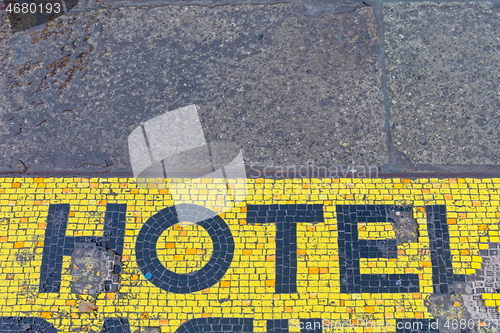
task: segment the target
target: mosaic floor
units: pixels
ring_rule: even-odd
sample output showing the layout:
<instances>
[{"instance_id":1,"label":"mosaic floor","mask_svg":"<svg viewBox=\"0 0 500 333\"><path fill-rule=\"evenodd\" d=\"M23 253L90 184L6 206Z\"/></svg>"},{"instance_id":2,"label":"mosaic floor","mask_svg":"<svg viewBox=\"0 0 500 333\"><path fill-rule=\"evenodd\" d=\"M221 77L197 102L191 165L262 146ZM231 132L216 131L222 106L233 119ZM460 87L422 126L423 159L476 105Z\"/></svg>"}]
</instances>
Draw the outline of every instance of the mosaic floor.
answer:
<instances>
[{"instance_id":1,"label":"mosaic floor","mask_svg":"<svg viewBox=\"0 0 500 333\"><path fill-rule=\"evenodd\" d=\"M500 179L283 179L247 179L245 186L237 183L227 185L238 205L218 195L217 189L227 184L222 180L153 180L141 187L132 178L0 178L0 332L169 332L185 333L208 332L496 332L500 305L499 206Z\"/></svg>"}]
</instances>

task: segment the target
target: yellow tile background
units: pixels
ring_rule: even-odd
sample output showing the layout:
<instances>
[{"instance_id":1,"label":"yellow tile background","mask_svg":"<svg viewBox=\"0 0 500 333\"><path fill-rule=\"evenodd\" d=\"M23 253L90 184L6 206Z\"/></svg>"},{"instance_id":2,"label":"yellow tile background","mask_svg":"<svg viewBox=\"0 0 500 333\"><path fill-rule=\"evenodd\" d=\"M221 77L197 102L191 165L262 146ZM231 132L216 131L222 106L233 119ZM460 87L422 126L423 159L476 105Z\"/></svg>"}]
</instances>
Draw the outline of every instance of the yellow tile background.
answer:
<instances>
[{"instance_id":1,"label":"yellow tile background","mask_svg":"<svg viewBox=\"0 0 500 333\"><path fill-rule=\"evenodd\" d=\"M432 318L423 301L432 291L432 275L424 205L446 204L454 271L458 274L472 274L482 266L478 250L488 248L488 242L499 242L499 199L500 179L282 179L247 179L248 190L245 197L239 183L232 187L243 201L233 208L216 196L216 189L225 186L223 180L193 180L187 184L181 179L170 179L167 188L163 179L150 180L147 188L140 188L133 178L10 178L0 178L0 316L28 316L45 318L61 332L69 332L77 326L100 331L104 319L115 317L128 318L133 332L141 327L160 327L161 332L173 332L186 320L203 317L242 317L254 319L255 332L266 332L266 319L320 318L345 321L358 319L394 322L396 318ZM229 226L235 240L235 254L230 268L219 283L203 291L183 295L166 293L147 281L136 266L134 249L135 239L143 223L161 209L174 204L191 200L217 211L230 210L220 214ZM99 311L92 313L77 313L81 300L92 300L90 296L71 294L70 256L64 259L60 294L38 294L39 268L41 264L46 220L49 204L68 203L71 209L67 232L68 236L101 235L106 203L127 203L127 214L123 261L122 284L119 294L100 293L95 301ZM420 236L418 243L404 244L398 247L398 259L361 259L361 273L394 274L412 273L420 275L420 292L409 294L340 294L335 205L380 204L413 205ZM275 262L275 225L246 225L246 204L285 204L317 203L324 205L324 223L316 224L299 223L297 228L298 254L298 294L274 294ZM182 263L184 256L166 264L170 268L182 273L191 266L200 268L211 246L203 232L188 226L178 226L164 235L157 246L165 250L159 255L166 261L177 255L187 255L194 264ZM395 238L390 223L359 225L361 238L370 239ZM498 295L482 294L487 306L500 306ZM187 233L182 238L175 235L183 230Z\"/></svg>"}]
</instances>

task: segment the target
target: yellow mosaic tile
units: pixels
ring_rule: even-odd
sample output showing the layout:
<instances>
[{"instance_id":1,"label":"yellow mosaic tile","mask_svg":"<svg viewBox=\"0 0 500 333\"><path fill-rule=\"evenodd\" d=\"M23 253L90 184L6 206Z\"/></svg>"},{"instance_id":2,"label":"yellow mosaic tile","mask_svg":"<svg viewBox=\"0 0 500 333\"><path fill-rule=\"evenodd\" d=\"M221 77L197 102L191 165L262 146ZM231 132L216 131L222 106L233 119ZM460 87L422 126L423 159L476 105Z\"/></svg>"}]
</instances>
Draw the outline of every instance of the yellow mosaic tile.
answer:
<instances>
[{"instance_id":1,"label":"yellow mosaic tile","mask_svg":"<svg viewBox=\"0 0 500 333\"><path fill-rule=\"evenodd\" d=\"M224 181L169 179L168 187L163 180L153 180L145 187L139 187L133 178L44 178L2 177L0 184L0 317L35 317L45 319L61 332L74 332L75 328L99 332L106 318L126 318L133 333L145 327L157 327L162 332L174 332L185 322L195 318L248 318L253 320L254 332L266 332L269 320L290 320L291 332L298 332L298 320L321 318L330 322L381 321L390 324L392 328L343 327L339 332L395 332L397 320L433 319L433 315L425 302L434 291L432 254L426 206L445 205L453 273L459 275L473 275L485 267L481 252L499 241L499 227L500 179L282 179L247 179L247 193L240 186L233 186L234 195L243 200L235 207L215 195L217 188L225 186ZM207 207L218 213L228 227L234 239L234 253L229 267L219 282L202 290L184 294L167 292L151 283L138 266L135 249L138 236L144 224L160 210L185 201ZM339 251L339 234L338 205L390 205L410 207L418 232L418 240L397 245L397 258L359 258L360 274L385 275L410 275L419 277L415 291L403 293L385 292L342 292L340 258L346 254ZM60 289L58 293L39 291L40 278L49 207L58 204L69 204L68 224L65 237L100 237L106 232L104 224L107 204L126 204L126 216L119 290L115 292L99 292L95 298L86 291L75 293L73 289L75 265L69 255L63 256ZM250 223L247 207L260 205L323 205L323 219L321 223L298 222L296 226L296 293L276 293L276 279L278 228L275 223ZM159 236L155 249L159 260L169 271L189 275L205 266L215 250L207 230L195 224L183 223L169 228ZM398 236L391 221L357 223L358 238L365 243L395 240ZM500 293L482 293L485 307L500 307ZM97 305L97 311L78 312L83 301Z\"/></svg>"}]
</instances>

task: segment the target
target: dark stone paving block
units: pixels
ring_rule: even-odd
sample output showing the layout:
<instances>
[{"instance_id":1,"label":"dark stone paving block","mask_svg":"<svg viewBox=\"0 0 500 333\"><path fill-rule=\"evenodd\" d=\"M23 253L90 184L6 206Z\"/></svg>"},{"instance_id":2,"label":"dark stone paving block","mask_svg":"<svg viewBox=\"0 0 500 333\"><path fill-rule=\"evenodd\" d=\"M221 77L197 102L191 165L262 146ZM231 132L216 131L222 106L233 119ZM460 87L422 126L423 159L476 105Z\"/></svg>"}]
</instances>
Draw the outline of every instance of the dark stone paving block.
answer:
<instances>
[{"instance_id":1,"label":"dark stone paving block","mask_svg":"<svg viewBox=\"0 0 500 333\"><path fill-rule=\"evenodd\" d=\"M3 25L4 37L0 42L0 120L0 166L14 171L28 167L32 170L79 169L85 170L130 169L127 137L139 124L165 112L194 103L200 106L202 124L209 142L232 142L244 149L247 163L260 166L281 165L304 165L309 162L318 165L379 165L387 163L379 64L376 48L379 43L373 9L368 7L349 13L311 17L303 5L278 4L259 6L241 5L210 8L197 6L105 9L65 15L46 25L12 35L7 24Z\"/></svg>"},{"instance_id":2,"label":"dark stone paving block","mask_svg":"<svg viewBox=\"0 0 500 333\"><path fill-rule=\"evenodd\" d=\"M499 129L500 92L499 88L500 68L500 9L489 3L439 3L420 2L416 3L384 3L385 42L387 58L386 62L389 82L389 97L391 108L392 136L397 149L406 153L414 162L441 164L500 164L500 135Z\"/></svg>"}]
</instances>

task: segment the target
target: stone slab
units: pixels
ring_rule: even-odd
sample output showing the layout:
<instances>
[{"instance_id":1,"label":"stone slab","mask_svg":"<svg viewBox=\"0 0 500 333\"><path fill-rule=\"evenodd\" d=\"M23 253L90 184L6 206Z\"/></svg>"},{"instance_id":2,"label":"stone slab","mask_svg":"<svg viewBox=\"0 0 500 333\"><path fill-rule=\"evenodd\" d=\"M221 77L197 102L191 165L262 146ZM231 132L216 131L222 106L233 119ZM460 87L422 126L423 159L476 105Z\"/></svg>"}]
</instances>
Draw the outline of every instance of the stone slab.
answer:
<instances>
[{"instance_id":1,"label":"stone slab","mask_svg":"<svg viewBox=\"0 0 500 333\"><path fill-rule=\"evenodd\" d=\"M384 3L386 65L388 73L389 97L391 116L392 136L396 148L405 153L416 163L437 164L483 164L500 165L500 138L498 113L500 109L500 9L491 3L444 3L416 2L412 3Z\"/></svg>"},{"instance_id":2,"label":"stone slab","mask_svg":"<svg viewBox=\"0 0 500 333\"><path fill-rule=\"evenodd\" d=\"M195 6L168 6L145 8L120 8L78 12L62 16L44 26L12 34L4 20L1 44L0 105L0 166L5 170L131 170L126 137L140 124L165 112L195 103L199 106L202 123L208 142L233 142L244 150L247 164L262 166L331 165L379 165L387 163L379 60L376 49L379 43L375 18L371 7L340 14L327 13L313 18L304 5L278 4L205 7Z\"/></svg>"}]
</instances>

